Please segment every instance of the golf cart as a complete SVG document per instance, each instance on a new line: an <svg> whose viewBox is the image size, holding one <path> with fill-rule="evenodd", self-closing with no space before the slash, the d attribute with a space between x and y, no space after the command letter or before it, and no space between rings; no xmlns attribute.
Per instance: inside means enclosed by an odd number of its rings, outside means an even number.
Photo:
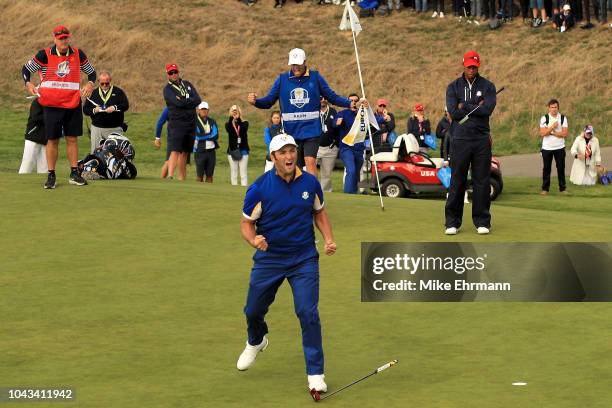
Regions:
<svg viewBox="0 0 612 408"><path fill-rule="evenodd" d="M446 193L447 190L438 178L437 173L443 165L443 158L432 158L427 154L420 152L418 143L413 134L404 134L397 137L391 152L380 152L370 158L372 164L376 161L382 194L389 197L404 197L414 193ZM503 183L499 159L494 156L491 161L491 200L495 200L503 189ZM378 193L374 166L372 165L369 188ZM468 179L468 191L471 191L471 181Z"/></svg>

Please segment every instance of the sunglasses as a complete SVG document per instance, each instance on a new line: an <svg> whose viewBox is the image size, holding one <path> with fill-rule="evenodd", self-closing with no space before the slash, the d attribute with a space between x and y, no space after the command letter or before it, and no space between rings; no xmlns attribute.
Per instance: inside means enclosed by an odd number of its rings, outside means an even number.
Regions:
<svg viewBox="0 0 612 408"><path fill-rule="evenodd" d="M172 70L168 72L168 75L174 75L179 73L180 72L176 70Z"/></svg>
<svg viewBox="0 0 612 408"><path fill-rule="evenodd" d="M64 30L59 31L54 33L55 36L64 35L69 35L70 33L70 32L64 29Z"/></svg>
<svg viewBox="0 0 612 408"><path fill-rule="evenodd" d="M351 102L355 102L355 103L359 102L359 99L350 99Z"/></svg>
<svg viewBox="0 0 612 408"><path fill-rule="evenodd" d="M386 108L386 105L382 104L381 104L377 106L381 107Z"/></svg>
<svg viewBox="0 0 612 408"><path fill-rule="evenodd" d="M109 82L100 82L99 84L102 86L107 86L111 83Z"/></svg>

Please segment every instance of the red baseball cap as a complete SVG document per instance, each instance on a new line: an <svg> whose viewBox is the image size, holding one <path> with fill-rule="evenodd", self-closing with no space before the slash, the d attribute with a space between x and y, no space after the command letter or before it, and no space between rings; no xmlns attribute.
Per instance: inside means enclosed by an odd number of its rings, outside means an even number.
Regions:
<svg viewBox="0 0 612 408"><path fill-rule="evenodd" d="M376 103L377 106L383 105L387 106L389 105L389 101L383 98L379 98Z"/></svg>
<svg viewBox="0 0 612 408"><path fill-rule="evenodd" d="M424 107L423 104L419 103L415 104L415 108L414 106L415 111L424 111Z"/></svg>
<svg viewBox="0 0 612 408"><path fill-rule="evenodd" d="M170 63L166 65L166 72L169 73L169 72L174 70L179 71L179 68L177 64L173 63Z"/></svg>
<svg viewBox="0 0 612 408"><path fill-rule="evenodd" d="M65 38L70 37L70 32L66 26L62 25L57 25L53 31L55 38L61 39Z"/></svg>
<svg viewBox="0 0 612 408"><path fill-rule="evenodd" d="M474 66L479 67L480 65L480 58L479 54L475 51L469 51L464 54L463 59L463 63L464 67Z"/></svg>

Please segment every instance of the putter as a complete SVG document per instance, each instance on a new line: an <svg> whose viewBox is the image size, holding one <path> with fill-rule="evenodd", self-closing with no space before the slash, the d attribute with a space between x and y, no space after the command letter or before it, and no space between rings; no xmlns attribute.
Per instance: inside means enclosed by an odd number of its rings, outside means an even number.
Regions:
<svg viewBox="0 0 612 408"><path fill-rule="evenodd" d="M470 115L480 107L482 105L479 105L471 111L463 118L458 122L459 124L463 124L468 120ZM498 91L497 89L496 95L503 91L505 88L506 87L501 87Z"/></svg>
<svg viewBox="0 0 612 408"><path fill-rule="evenodd" d="M397 358L384 365L374 370L374 371L367 375L333 392L322 397L319 392L314 389L314 388L310 390L311 397L313 398L314 402L318 402L325 399L330 397L350 387L364 380L373 375L377 374L398 363Z"/></svg>

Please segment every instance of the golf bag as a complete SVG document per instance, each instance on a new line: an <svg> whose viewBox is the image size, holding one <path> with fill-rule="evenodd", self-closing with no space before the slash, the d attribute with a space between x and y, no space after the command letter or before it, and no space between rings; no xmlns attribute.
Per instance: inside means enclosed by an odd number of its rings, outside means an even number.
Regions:
<svg viewBox="0 0 612 408"><path fill-rule="evenodd" d="M131 143L128 138L118 133L113 132L107 138L100 141L100 145L96 148L94 152L86 157L78 163L79 168L82 174L85 179L134 179L137 175L137 170L133 162L135 155L135 151Z"/></svg>

